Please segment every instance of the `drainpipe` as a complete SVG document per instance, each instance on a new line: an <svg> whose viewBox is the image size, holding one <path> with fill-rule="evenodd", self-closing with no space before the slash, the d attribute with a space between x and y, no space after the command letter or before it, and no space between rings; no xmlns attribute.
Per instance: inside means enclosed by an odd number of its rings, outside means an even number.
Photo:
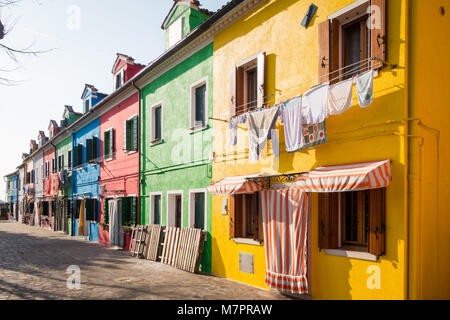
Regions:
<svg viewBox="0 0 450 320"><path fill-rule="evenodd" d="M141 144L141 89L137 86L135 81L132 82L133 87L137 90L138 96L138 131L137 129L138 135L138 187L137 206L139 210L136 211L138 211L136 219L136 222L138 225L141 224L141 196L140 198L141 192L141 149L142 151Z"/></svg>
<svg viewBox="0 0 450 320"><path fill-rule="evenodd" d="M411 0L407 0L406 3L405 42L406 67L405 86L405 99L404 112L406 119L405 124L404 153L405 164L404 175L404 191L405 195L404 200L404 236L405 240L404 257L405 264L404 279L404 300L410 300L410 285L409 281L410 267L409 255L410 245L409 233L410 215L409 195L410 189L409 182L410 168L409 153L410 147L409 143L410 129L409 119L412 118L410 100L410 82L411 78L410 63L410 33L411 5Z"/></svg>

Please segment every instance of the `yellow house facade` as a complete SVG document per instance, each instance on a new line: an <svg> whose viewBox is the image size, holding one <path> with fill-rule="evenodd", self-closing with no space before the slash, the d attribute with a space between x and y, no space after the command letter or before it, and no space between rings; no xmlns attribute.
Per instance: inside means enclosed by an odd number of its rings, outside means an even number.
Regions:
<svg viewBox="0 0 450 320"><path fill-rule="evenodd" d="M449 224L448 175L443 165L448 157L448 129L445 125L449 94L445 89L444 72L437 88L427 84L429 90L422 90L423 77L433 77L441 60L448 75L448 63L445 58L449 51L448 41L441 41L437 61L420 40L432 31L442 35L448 29L450 7L444 16L437 0L427 4L414 1L316 0L312 8L309 0L254 0L243 2L236 10L250 3L257 6L239 19L233 19L233 12L229 15L230 25L214 36L214 117L214 138L213 183L232 177L259 174L269 178L270 183L282 182L289 186L290 178L322 166L390 160L390 178L383 197L370 203L383 203L382 235L384 239L377 254L371 254L372 236L378 238L380 230L370 229L369 201L355 195L355 220L339 212L339 228L329 225L330 243L340 243L332 247L323 245L320 234L323 229L323 195L311 193L307 233L307 262L308 296L314 299L396 299L449 298L449 254L446 246L450 244L448 233ZM248 122L238 124L236 146L230 144L230 119L259 107L269 108L301 95L320 83L328 81L337 83L374 69L373 101L366 109L359 106L354 83L351 108L338 115L331 115L325 120L327 142L294 152L287 152L283 123L277 121L276 129L279 139L280 157L274 155L272 139L264 149L258 161L249 161ZM236 227L237 217L230 212L237 204L232 195L218 195L212 199L212 274L266 289L266 257L261 214L256 217L260 221L247 220ZM358 234L351 245L342 245L352 235L347 226ZM350 203L351 195L338 195L339 203ZM417 62L425 58L435 69ZM354 39L358 39L356 48L360 58L355 60ZM369 28L370 24L379 31L380 37ZM436 90L431 101L426 96Z"/></svg>

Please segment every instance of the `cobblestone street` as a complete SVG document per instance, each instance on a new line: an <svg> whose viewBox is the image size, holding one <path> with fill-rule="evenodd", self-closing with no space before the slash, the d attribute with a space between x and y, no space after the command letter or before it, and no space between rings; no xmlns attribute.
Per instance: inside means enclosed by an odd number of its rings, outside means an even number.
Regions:
<svg viewBox="0 0 450 320"><path fill-rule="evenodd" d="M64 234L12 222L0 221L0 300L11 299L145 299L191 299L195 300L212 299L287 299L276 291L267 291L213 276L198 274L192 274L158 263L131 258L128 253L112 249L99 244L76 239ZM66 284L67 279L66 268L71 265L78 265L81 270L81 290L68 290Z"/></svg>

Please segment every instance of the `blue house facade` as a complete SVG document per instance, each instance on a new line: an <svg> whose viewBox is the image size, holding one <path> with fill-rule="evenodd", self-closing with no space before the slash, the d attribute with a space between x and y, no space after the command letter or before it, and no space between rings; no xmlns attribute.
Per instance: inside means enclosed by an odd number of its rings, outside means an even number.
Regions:
<svg viewBox="0 0 450 320"><path fill-rule="evenodd" d="M72 137L73 141L73 153L72 151L73 163L72 181L73 199L73 235L82 237L94 242L98 242L99 234L99 204L100 152L100 119L97 118L80 128L75 130ZM98 103L107 96L101 93L94 87L86 84L82 97L84 113L88 112ZM80 213L82 205L84 208L84 217L82 230L80 230Z"/></svg>

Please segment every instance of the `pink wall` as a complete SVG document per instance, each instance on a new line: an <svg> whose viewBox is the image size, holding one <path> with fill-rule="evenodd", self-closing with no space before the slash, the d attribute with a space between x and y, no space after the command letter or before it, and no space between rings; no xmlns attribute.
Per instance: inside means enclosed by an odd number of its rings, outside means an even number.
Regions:
<svg viewBox="0 0 450 320"><path fill-rule="evenodd" d="M100 221L104 223L104 208L103 201L105 197L113 196L118 194L111 191L124 190L120 195L128 196L129 195L139 195L139 153L128 154L122 149L125 149L124 142L124 123L132 117L139 114L139 109L138 92L100 117L100 147L102 157L104 148L103 144L104 140L104 132L112 128L114 129L114 137L115 143L114 145L115 155L112 161L103 161L100 167L100 186L105 185L105 190L100 202ZM109 237L107 231L100 228L99 243L108 244Z"/></svg>
<svg viewBox="0 0 450 320"><path fill-rule="evenodd" d="M55 148L51 148L51 149L45 152L44 155L43 162L44 168L43 172L44 176L43 184L44 190L44 197L49 197L51 196L49 191L48 189L49 179L51 178L52 168L52 160L55 156ZM50 174L49 173L49 178L48 180L45 176L45 164L48 160L49 164L49 168Z"/></svg>

